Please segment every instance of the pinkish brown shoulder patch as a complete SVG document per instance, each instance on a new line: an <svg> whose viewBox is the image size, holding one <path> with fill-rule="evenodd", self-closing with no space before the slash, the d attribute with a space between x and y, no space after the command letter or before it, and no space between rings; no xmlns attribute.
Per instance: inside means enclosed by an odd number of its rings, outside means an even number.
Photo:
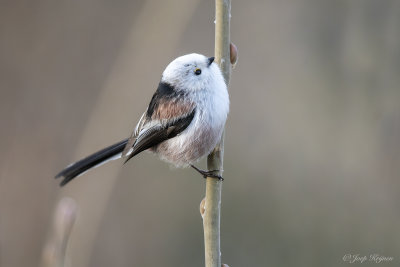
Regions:
<svg viewBox="0 0 400 267"><path fill-rule="evenodd" d="M180 101L162 100L159 104L156 110L155 109L152 115L152 119L156 119L161 120L175 118L184 116L192 111L194 107L194 103L188 101L184 102Z"/></svg>

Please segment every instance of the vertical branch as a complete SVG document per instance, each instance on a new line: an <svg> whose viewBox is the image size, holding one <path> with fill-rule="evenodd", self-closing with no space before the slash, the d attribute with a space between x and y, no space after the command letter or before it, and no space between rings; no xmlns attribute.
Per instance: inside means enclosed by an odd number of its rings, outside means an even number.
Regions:
<svg viewBox="0 0 400 267"><path fill-rule="evenodd" d="M51 234L48 239L45 245L42 255L42 267L61 267L65 266L66 258L66 252L67 246L74 223L76 219L78 207L75 201L70 198L65 197L60 200L58 205L54 214L52 230Z"/></svg>
<svg viewBox="0 0 400 267"><path fill-rule="evenodd" d="M206 181L205 214L204 212L203 220L205 247L205 267L221 267L220 238L220 216L221 198L222 182L217 179L208 177ZM216 0L215 44L215 59L220 67L227 85L229 84L230 74L231 69L230 54L230 0ZM224 137L223 135L220 142L208 157L207 162L207 166L209 170L219 170L217 174L222 176L223 166L224 142Z"/></svg>
<svg viewBox="0 0 400 267"><path fill-rule="evenodd" d="M231 5L230 0L216 0L216 9L215 32L215 60L219 65L228 86L229 83L231 70L230 53L230 27Z"/></svg>

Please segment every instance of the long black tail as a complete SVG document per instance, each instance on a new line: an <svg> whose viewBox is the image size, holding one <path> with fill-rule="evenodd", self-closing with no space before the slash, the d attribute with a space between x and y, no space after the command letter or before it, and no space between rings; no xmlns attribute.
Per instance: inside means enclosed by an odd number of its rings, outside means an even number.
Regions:
<svg viewBox="0 0 400 267"><path fill-rule="evenodd" d="M58 174L54 178L64 177L59 186L63 186L74 178L82 174L88 170L95 167L99 166L104 163L110 160L119 158L127 143L129 139L124 139L124 140L103 149L91 155L68 166Z"/></svg>

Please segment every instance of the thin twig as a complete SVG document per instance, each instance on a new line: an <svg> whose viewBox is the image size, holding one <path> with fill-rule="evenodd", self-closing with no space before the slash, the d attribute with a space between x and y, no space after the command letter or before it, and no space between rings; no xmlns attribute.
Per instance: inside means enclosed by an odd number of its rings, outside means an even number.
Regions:
<svg viewBox="0 0 400 267"><path fill-rule="evenodd" d="M220 238L220 215L221 199L222 181L217 179L208 177L206 183L205 212L203 218L204 235L205 243L205 267L221 267ZM229 84L231 68L230 55L230 11L231 7L230 0L216 0L215 44L215 59L220 67L227 85ZM219 170L218 175L222 176L223 166L224 142L224 137L223 135L220 142L208 157L207 162L207 166L209 170Z"/></svg>
<svg viewBox="0 0 400 267"><path fill-rule="evenodd" d="M53 228L51 234L48 239L43 251L42 258L42 267L61 267L65 266L66 258L66 252L67 246L77 214L77 210L78 208L76 202L70 198L65 197L60 200L55 212L53 220Z"/></svg>

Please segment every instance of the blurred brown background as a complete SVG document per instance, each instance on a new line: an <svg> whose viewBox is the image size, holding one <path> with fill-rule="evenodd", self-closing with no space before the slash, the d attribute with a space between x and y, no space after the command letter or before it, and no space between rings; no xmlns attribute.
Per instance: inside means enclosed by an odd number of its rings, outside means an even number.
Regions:
<svg viewBox="0 0 400 267"><path fill-rule="evenodd" d="M238 46L240 59L231 79L231 112L227 123L222 211L222 257L231 267L246 266L348 266L342 259L345 254L369 255L374 253L395 258L383 266L399 266L400 252L400 2L367 0L335 1L304 0L300 1L253 1L232 2L232 41ZM43 247L52 229L52 214L61 196L70 196L79 204L79 211L67 252L67 263L72 266L203 266L202 221L197 208L205 192L204 181L193 170L175 170L146 152L121 167L122 162L115 162L92 171L61 189L52 177L67 164L129 135L154 92L164 68L175 57L192 52L212 55L214 43L214 1L169 1L16 0L0 2L0 267L40 266ZM364 262L362 266L377 266L372 262Z"/></svg>

